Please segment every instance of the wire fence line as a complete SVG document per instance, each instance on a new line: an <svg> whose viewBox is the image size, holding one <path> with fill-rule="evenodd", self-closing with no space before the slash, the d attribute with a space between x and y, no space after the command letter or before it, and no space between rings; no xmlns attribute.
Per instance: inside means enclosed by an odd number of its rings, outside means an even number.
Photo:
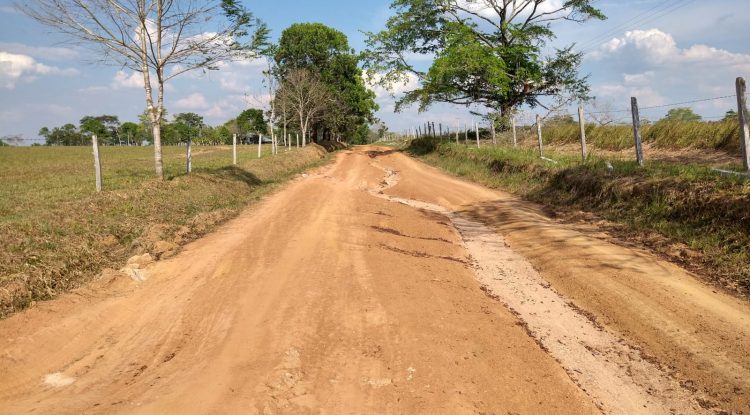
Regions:
<svg viewBox="0 0 750 415"><path fill-rule="evenodd" d="M693 100L674 103L640 107L640 110L647 110L664 108L675 107L683 105L715 101L732 98L736 98L736 95L727 95L723 96L710 98L697 99ZM633 110L629 108L629 109L616 110L608 111L599 111L587 112L590 114L623 113L626 112L630 112ZM703 117L706 118L711 118L709 117Z"/></svg>
<svg viewBox="0 0 750 415"><path fill-rule="evenodd" d="M403 139L437 138L480 148L487 145L488 136L492 139L491 146L508 145L529 147L529 138L533 138L541 159L552 162L544 153L545 143L565 145L573 144L580 138L582 161L586 163L588 155L587 145L592 145L599 150L620 152L634 148L637 164L645 166L644 142L652 144L646 150L655 152L654 157L679 162L706 166L724 175L737 175L750 180L750 128L748 121L747 94L745 79L740 77L735 80L736 94L686 100L677 102L639 107L637 97L631 97L631 108L625 109L586 112L582 105L578 107L578 122L568 113L547 119L536 114L533 122L519 122L519 115L501 121L492 115L484 116L481 125L477 122L467 123L454 129L430 122L404 131ZM702 117L693 110L691 105L723 101L736 98L735 105L723 115ZM642 112L684 106L685 111L668 112L666 117L656 123L641 117ZM611 114L623 114L630 113L632 124L624 122L624 116L619 120ZM741 157L743 173L729 170L738 170L735 157L738 153ZM688 149L694 150L689 157L676 156L674 151L681 152ZM600 114L610 114L602 117L592 117ZM587 122L586 116L591 116L592 122ZM719 119L723 122L706 121ZM722 150L716 152L702 150ZM667 151L655 151L660 148ZM499 125L502 129L495 131Z"/></svg>

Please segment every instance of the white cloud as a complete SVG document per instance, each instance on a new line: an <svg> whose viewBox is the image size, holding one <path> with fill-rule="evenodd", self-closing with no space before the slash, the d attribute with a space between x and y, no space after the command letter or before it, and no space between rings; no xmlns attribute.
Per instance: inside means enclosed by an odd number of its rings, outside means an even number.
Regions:
<svg viewBox="0 0 750 415"><path fill-rule="evenodd" d="M115 75L112 82L111 87L114 89L141 88L143 88L144 84L144 79L142 74L137 72L133 72L129 75L123 71L118 71Z"/></svg>
<svg viewBox="0 0 750 415"><path fill-rule="evenodd" d="M591 59L600 60L615 57L621 57L637 60L652 65L694 65L729 66L739 70L750 71L750 54L735 53L725 50L699 44L694 45L687 48L680 48L672 35L656 29L638 30L626 32L623 37L611 39L590 55Z"/></svg>
<svg viewBox="0 0 750 415"><path fill-rule="evenodd" d="M416 75L410 73L405 75L405 78L399 81L393 83L386 88L378 83L382 80L382 74L375 74L373 77L369 78L365 75L365 81L368 88L374 92L376 96L376 100L380 103L387 101L391 101L394 97L398 97L406 92L413 90L419 87L419 81Z"/></svg>
<svg viewBox="0 0 750 415"><path fill-rule="evenodd" d="M705 117L717 117L736 105L733 97L735 80L737 76L750 74L750 54L738 53L701 44L681 45L671 34L658 29L630 31L605 43L587 57L589 68L593 70L595 77L607 80L592 84L593 95L611 102L619 111L630 107L630 97L637 97L642 110L642 118L658 119L675 103L707 99L708 100L679 106L688 106ZM654 106L667 106L659 108L647 108Z"/></svg>
<svg viewBox="0 0 750 415"><path fill-rule="evenodd" d="M178 109L189 110L204 110L210 107L204 95L200 93L194 93L184 98L180 99L175 102L174 107Z"/></svg>
<svg viewBox="0 0 750 415"><path fill-rule="evenodd" d="M79 57L79 52L75 49L60 47L32 46L20 43L10 42L0 42L0 50L10 53L27 55L37 59L41 59L51 61L63 61L75 59Z"/></svg>
<svg viewBox="0 0 750 415"><path fill-rule="evenodd" d="M38 62L30 56L19 54L9 53L0 51L0 87L9 89L13 89L20 82L31 82L39 76L55 75L62 76L75 76L79 74L78 70L71 68L63 69L52 66L48 66Z"/></svg>

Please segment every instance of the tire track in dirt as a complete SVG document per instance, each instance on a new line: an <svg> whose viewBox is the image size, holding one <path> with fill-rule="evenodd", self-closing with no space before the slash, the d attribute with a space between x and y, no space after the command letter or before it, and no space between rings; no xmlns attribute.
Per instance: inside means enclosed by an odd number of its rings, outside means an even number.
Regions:
<svg viewBox="0 0 750 415"><path fill-rule="evenodd" d="M523 257L512 251L502 237L483 224L472 220L466 216L435 204L385 194L386 190L397 185L399 181L399 173L372 161L372 165L386 173L379 186L368 190L373 196L444 215L448 218L461 236L464 245L473 258L475 274L487 295L503 303L518 317L541 347L556 359L584 392L590 396L606 414L712 414L717 412L705 408L707 400L681 387L679 383L615 333L606 330L569 301L556 292Z"/></svg>

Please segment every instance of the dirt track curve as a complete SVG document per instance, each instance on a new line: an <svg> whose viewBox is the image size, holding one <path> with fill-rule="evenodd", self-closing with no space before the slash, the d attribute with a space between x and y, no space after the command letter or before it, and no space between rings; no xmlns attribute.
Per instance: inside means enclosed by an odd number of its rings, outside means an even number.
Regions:
<svg viewBox="0 0 750 415"><path fill-rule="evenodd" d="M106 277L89 287L0 321L0 414L429 414L750 413L750 308L746 303L711 289L683 270L640 251L625 248L549 220L534 207L509 195L451 178L400 153L372 147L342 152L334 163L297 180L210 235L185 247L177 257L145 267L138 282L123 275Z"/></svg>

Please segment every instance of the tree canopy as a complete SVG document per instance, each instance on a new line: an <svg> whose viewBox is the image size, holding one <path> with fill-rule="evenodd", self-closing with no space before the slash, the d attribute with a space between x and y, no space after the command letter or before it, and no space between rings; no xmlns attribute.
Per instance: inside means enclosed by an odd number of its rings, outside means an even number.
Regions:
<svg viewBox="0 0 750 415"><path fill-rule="evenodd" d="M251 108L240 113L236 120L238 132L239 134L244 135L251 133L255 133L257 134L264 133L269 129L266 121L264 118L263 110L259 109Z"/></svg>
<svg viewBox="0 0 750 415"><path fill-rule="evenodd" d="M396 111L417 102L421 111L438 102L466 105L477 104L505 115L522 105L533 107L538 105L547 106L543 101L545 97L576 99L586 99L589 93L588 79L578 74L583 54L575 52L573 44L545 54L546 46L555 36L552 26L554 22L584 22L590 19L605 19L603 13L592 5L594 0L568 0L561 2L545 0L394 0L391 7L396 14L387 21L386 29L378 33L368 33L368 49L365 56L365 67L385 88L417 78L420 87L407 92L397 102ZM413 64L410 58L416 56L435 57L432 65L426 70L422 70Z"/></svg>
<svg viewBox="0 0 750 415"><path fill-rule="evenodd" d="M686 122L701 121L702 117L694 112L691 108L685 107L680 108L674 108L669 110L663 120L664 121L682 122Z"/></svg>
<svg viewBox="0 0 750 415"><path fill-rule="evenodd" d="M343 33L319 23L303 23L292 25L283 32L274 55L277 76L280 82L280 91L285 88L285 80L293 70L304 70L311 74L328 89L333 101L312 124L313 139L317 139L319 133L325 138L345 137L354 142L366 141L368 126L375 120L374 113L378 107L374 100L374 93L366 87L362 75L362 70L359 66L360 58L349 46L347 37Z"/></svg>

